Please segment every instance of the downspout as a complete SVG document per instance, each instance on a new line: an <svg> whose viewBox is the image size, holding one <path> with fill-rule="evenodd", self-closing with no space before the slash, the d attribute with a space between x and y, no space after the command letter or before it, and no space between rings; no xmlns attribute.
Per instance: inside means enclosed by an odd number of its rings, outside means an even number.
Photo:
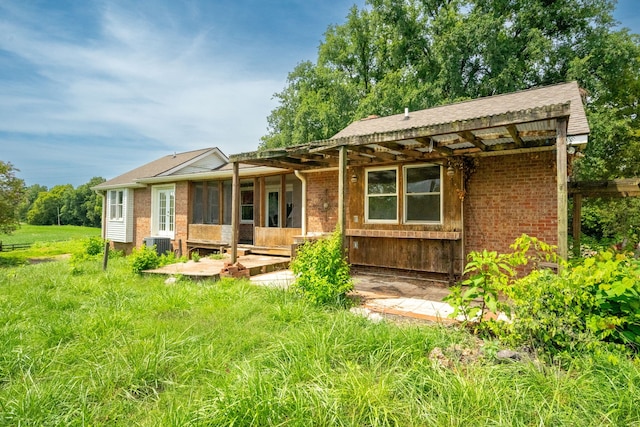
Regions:
<svg viewBox="0 0 640 427"><path fill-rule="evenodd" d="M101 238L106 241L106 208L107 210L106 203L106 191L96 190L94 190L95 193L101 196L102 200L101 215Z"/></svg>
<svg viewBox="0 0 640 427"><path fill-rule="evenodd" d="M302 187L302 191L301 189L302 194L301 218L301 232L302 236L306 236L307 223L306 210L307 199L306 190L307 184L306 177L302 174L301 174L299 170L294 170L295 176L301 181Z"/></svg>

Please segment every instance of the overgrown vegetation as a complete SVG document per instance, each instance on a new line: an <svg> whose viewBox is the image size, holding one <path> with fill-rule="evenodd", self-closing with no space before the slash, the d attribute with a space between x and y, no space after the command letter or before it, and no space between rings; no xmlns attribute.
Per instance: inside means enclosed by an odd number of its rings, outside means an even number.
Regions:
<svg viewBox="0 0 640 427"><path fill-rule="evenodd" d="M564 368L527 361L497 365L492 356L496 350L495 342L484 343L459 328L441 326L385 322L374 323L343 310L327 310L284 290L258 287L245 281L193 282L186 279L167 286L163 277L135 275L127 259L115 258L105 273L97 260L85 260L79 274L73 274L65 261L2 269L0 279L0 425L130 425L147 426L244 425L267 426L332 425L404 426L531 425L635 425L640 417L640 363L631 359L608 360L610 353L575 355Z"/></svg>
<svg viewBox="0 0 640 427"><path fill-rule="evenodd" d="M325 305L343 305L347 302L346 294L354 288L349 271L349 266L346 260L342 244L342 237L338 229L328 237L314 241L308 241L299 247L296 255L291 264L291 269L296 276L296 280L292 288L314 304Z"/></svg>
<svg viewBox="0 0 640 427"><path fill-rule="evenodd" d="M491 331L509 345L531 348L553 358L560 355L564 357L587 351L602 351L603 347L615 348L623 353L636 352L640 347L640 261L628 255L606 252L577 261L570 267L555 255L554 248L524 234L511 246L514 252L503 254L485 251L471 253L465 272L471 276L461 284L467 287L457 286L445 300L455 307L454 316L463 315L466 322L473 321L477 328ZM530 264L541 260L557 262L560 270L556 273ZM488 313L498 314L499 310L511 318L508 322L489 320L482 326ZM535 269L525 276L518 276L518 268L528 264Z"/></svg>
<svg viewBox="0 0 640 427"><path fill-rule="evenodd" d="M172 252L167 252L163 254L158 254L155 245L151 246L142 245L142 247L134 248L131 254L128 258L133 272L139 274L145 270L155 269L166 265L178 262L186 262L187 260L186 256L179 258Z"/></svg>

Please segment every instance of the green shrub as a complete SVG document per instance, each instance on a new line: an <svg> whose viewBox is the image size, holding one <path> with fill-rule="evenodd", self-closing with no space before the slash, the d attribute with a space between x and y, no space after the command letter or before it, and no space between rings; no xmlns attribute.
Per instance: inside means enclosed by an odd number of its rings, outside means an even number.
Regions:
<svg viewBox="0 0 640 427"><path fill-rule="evenodd" d="M510 305L500 299L500 294L506 290L517 278L518 272L517 268L531 264L534 268L542 261L564 263L554 252L555 248L533 237L523 234L510 246L514 252L504 254L500 254L495 251L474 251L468 254L468 260L463 273L469 277L461 283L463 284L452 287L449 295L443 299L455 309L450 317L462 316L465 323L474 320L481 324L488 313L504 312L508 315L510 311ZM466 289L463 293L463 285Z"/></svg>
<svg viewBox="0 0 640 427"><path fill-rule="evenodd" d="M513 304L513 322L505 326L505 336L511 343L535 347L553 355L567 351L572 352L597 348L603 342L626 346L637 351L640 346L640 262L621 254L615 255L609 251L584 260L580 263L557 274L546 271L534 271L504 291Z"/></svg>
<svg viewBox="0 0 640 427"><path fill-rule="evenodd" d="M144 245L138 248L134 248L129 258L133 272L138 274L145 270L153 269L159 267L161 260L159 255L157 254L155 245L151 246Z"/></svg>
<svg viewBox="0 0 640 427"><path fill-rule="evenodd" d="M99 237L90 237L84 241L85 254L92 256L98 255L103 253L106 241Z"/></svg>
<svg viewBox="0 0 640 427"><path fill-rule="evenodd" d="M349 266L344 255L341 234L336 230L330 237L313 242L306 242L299 247L295 258L291 264L291 268L297 278L293 286L293 290L312 302L319 305L344 305L346 301L346 294L354 288L349 272Z"/></svg>
<svg viewBox="0 0 640 427"><path fill-rule="evenodd" d="M582 290L580 286L563 280L559 280L559 276L549 270L535 271L519 280L511 287L507 288L505 292L512 304L512 322L503 325L503 331L502 338L514 346L524 346L536 349L552 356L565 352L573 352L583 351L596 341L595 336L586 329L585 316L594 307L594 299L592 295Z"/></svg>

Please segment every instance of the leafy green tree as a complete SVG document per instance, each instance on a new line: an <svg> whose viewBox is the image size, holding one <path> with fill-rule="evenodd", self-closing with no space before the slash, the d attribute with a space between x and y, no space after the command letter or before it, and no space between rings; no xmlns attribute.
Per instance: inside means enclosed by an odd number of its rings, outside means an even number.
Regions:
<svg viewBox="0 0 640 427"><path fill-rule="evenodd" d="M607 179L640 175L640 54L640 37L624 29L617 29L613 15L615 0L369 0L365 10L350 9L344 24L329 27L319 48L317 61L300 63L289 75L285 88L274 96L280 102L268 118L268 134L262 138L261 149L300 144L331 137L351 122L370 115L387 115L401 113L405 107L415 110L457 101L575 80L583 87L591 131L590 140L583 157L574 162L574 178L584 180ZM621 224L626 204L610 205L617 216L611 224ZM600 230L604 234L617 234L612 230Z"/></svg>
<svg viewBox="0 0 640 427"><path fill-rule="evenodd" d="M15 174L18 170L9 162L0 161L0 234L9 234L14 231L19 227L19 216L18 207L22 201L24 196L24 181L16 177Z"/></svg>
<svg viewBox="0 0 640 427"><path fill-rule="evenodd" d="M20 221L25 222L27 221L27 214L30 209L40 193L48 191L47 187L39 184L35 184L25 188L25 196L23 200L20 204L18 209Z"/></svg>
<svg viewBox="0 0 640 427"><path fill-rule="evenodd" d="M27 215L27 220L29 224L38 225L52 225L71 224L69 211L70 211L70 202L74 189L71 184L57 185L47 192L40 192Z"/></svg>
<svg viewBox="0 0 640 427"><path fill-rule="evenodd" d="M69 208L72 219L72 224L77 225L93 227L98 227L101 225L102 203L102 197L90 189L106 180L101 177L93 177L90 181L77 187L74 192L72 198Z"/></svg>

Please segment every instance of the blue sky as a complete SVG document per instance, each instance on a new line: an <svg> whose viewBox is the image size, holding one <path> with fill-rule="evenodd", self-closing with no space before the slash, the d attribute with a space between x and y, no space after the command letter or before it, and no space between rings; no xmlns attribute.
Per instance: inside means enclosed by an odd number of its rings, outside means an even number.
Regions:
<svg viewBox="0 0 640 427"><path fill-rule="evenodd" d="M317 48L328 25L343 23L351 5L363 6L365 0L141 0L0 0L0 160L9 161L21 171L17 174L29 185L84 184L94 176L111 178L164 155L217 145L226 154L255 150L267 129L267 117L276 104L271 96L284 88L287 74L301 61L316 59ZM640 0L620 0L615 16L625 26L640 34Z"/></svg>

